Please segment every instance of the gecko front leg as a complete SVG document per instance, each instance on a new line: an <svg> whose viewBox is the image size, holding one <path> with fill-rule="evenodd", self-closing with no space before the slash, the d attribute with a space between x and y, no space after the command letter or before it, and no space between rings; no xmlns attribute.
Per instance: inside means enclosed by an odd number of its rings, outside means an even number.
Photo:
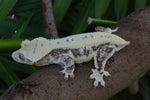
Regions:
<svg viewBox="0 0 150 100"><path fill-rule="evenodd" d="M109 72L105 71L104 69L107 61L115 52L116 51L115 46L111 45L107 45L107 46L100 47L97 52L95 56L94 57L94 64L96 69L92 69L92 73L93 72L90 76L90 79L94 79L95 77L94 86L97 87L99 83L99 81L102 86L105 86L105 82L103 78L105 76L110 76Z"/></svg>
<svg viewBox="0 0 150 100"><path fill-rule="evenodd" d="M66 81L69 77L70 76L72 78L74 78L74 71L75 67L73 59L69 56L67 55L61 55L60 58L60 62L61 60L60 65L63 67L61 68L65 68L61 71L59 72L65 74L64 78Z"/></svg>

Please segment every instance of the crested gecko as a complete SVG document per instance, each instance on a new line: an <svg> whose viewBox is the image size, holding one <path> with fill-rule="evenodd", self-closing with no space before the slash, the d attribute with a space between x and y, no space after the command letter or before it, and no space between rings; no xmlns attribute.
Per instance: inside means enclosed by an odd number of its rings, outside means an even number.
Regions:
<svg viewBox="0 0 150 100"><path fill-rule="evenodd" d="M69 77L73 78L75 77L74 73L75 67L75 63L80 63L87 62L93 59L94 59L94 66L96 67L91 69L92 73L89 78L91 79L95 79L94 83L94 87L97 87L99 83L103 86L105 86L105 82L103 78L105 76L110 76L110 73L104 69L107 61L110 57L112 57L115 52L118 51L126 46L130 44L130 42L125 40L118 36L114 34L112 34L112 32L116 32L118 28L114 29L107 28L101 32L97 32L85 33L82 34L69 36L64 38L56 39L48 39L41 37L36 38L31 41L27 40L23 41L20 49L12 53L12 58L17 62L31 65L42 66L50 64L58 64L64 69L60 72L64 74L64 79L68 79Z"/></svg>

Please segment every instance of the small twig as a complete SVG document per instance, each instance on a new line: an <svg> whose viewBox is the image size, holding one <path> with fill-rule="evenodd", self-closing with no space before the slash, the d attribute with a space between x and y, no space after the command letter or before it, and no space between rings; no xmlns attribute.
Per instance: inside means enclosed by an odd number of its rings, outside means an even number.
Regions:
<svg viewBox="0 0 150 100"><path fill-rule="evenodd" d="M88 20L88 24L102 25L105 26L111 26L117 23L116 21L112 21L108 20L98 19L89 17Z"/></svg>
<svg viewBox="0 0 150 100"><path fill-rule="evenodd" d="M43 12L43 16L46 29L47 37L47 38L51 39L49 38L58 38L58 33L56 27L54 18L53 13L52 4L52 0L42 0Z"/></svg>

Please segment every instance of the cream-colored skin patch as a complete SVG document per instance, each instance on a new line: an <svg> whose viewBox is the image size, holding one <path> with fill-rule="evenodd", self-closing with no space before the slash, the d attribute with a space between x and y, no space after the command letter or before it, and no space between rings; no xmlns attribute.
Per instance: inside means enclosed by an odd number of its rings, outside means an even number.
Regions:
<svg viewBox="0 0 150 100"><path fill-rule="evenodd" d="M51 39L49 40L42 37L37 38L32 40L33 41L26 40L22 42L21 47L20 49L12 53L12 58L17 62L31 65L42 66L50 64L57 64L61 65L62 68L65 68L60 72L66 75L63 77L68 80L69 76L74 79L74 75L75 63L81 63L89 61L94 58L94 61L95 69L92 69L92 74L90 75L90 79L95 79L94 84L95 87L97 87L99 83L103 86L105 86L105 82L103 78L105 76L110 76L109 72L108 72L104 70L105 66L106 63L109 58L112 57L115 52L118 51L128 45L131 43L128 41L126 41L120 37L110 33L117 31L117 28L113 30L109 28L103 31L105 32L100 32L86 33L78 35L74 35L59 39L54 39L56 40Z"/></svg>

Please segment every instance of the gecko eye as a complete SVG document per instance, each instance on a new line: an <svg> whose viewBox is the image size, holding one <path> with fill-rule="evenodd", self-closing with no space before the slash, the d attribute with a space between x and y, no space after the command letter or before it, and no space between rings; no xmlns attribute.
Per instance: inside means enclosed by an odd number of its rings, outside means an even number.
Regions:
<svg viewBox="0 0 150 100"><path fill-rule="evenodd" d="M25 60L25 58L23 54L21 53L19 53L19 57L21 60Z"/></svg>

